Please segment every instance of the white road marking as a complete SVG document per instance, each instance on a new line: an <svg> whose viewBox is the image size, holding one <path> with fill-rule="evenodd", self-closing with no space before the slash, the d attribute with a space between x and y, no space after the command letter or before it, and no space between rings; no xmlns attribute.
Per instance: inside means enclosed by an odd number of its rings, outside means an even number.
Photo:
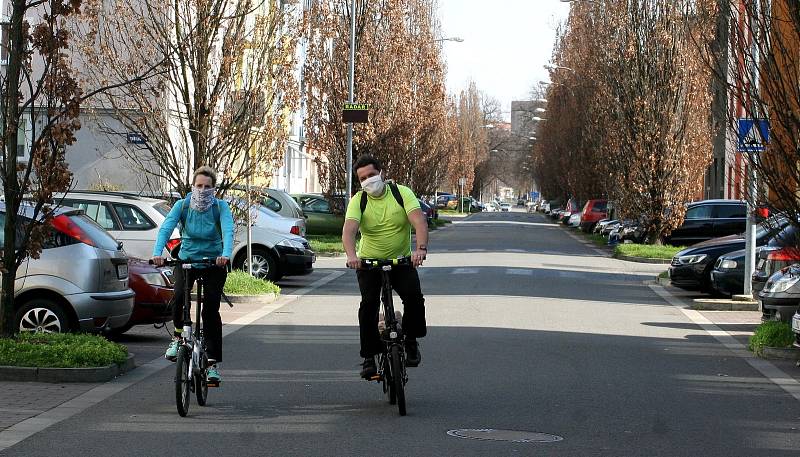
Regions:
<svg viewBox="0 0 800 457"><path fill-rule="evenodd" d="M0 452L47 428L73 416L139 382L173 364L162 357L158 357L121 377L98 386L56 407L18 423L0 432ZM227 336L307 294L320 287L342 276L345 272L337 271L331 273L314 283L246 315L223 327L223 337Z"/></svg>
<svg viewBox="0 0 800 457"><path fill-rule="evenodd" d="M757 358L732 336L709 320L699 312L689 308L660 285L648 284L651 289L670 304L678 308L688 318L694 323L699 326L737 356L742 358L750 365L773 383L780 387L800 402L800 382L799 382L765 359Z"/></svg>
<svg viewBox="0 0 800 457"><path fill-rule="evenodd" d="M533 275L533 271L529 269L521 269L509 268L507 269L506 270L506 274L513 275L531 276Z"/></svg>
<svg viewBox="0 0 800 457"><path fill-rule="evenodd" d="M479 270L478 268L457 268L453 270L452 274L478 274Z"/></svg>

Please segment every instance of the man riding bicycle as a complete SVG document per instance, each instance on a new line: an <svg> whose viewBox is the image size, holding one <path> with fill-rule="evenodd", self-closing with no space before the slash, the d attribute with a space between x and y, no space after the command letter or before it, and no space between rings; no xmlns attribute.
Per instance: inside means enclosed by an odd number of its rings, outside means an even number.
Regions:
<svg viewBox="0 0 800 457"><path fill-rule="evenodd" d="M152 262L159 267L165 263L161 253L176 226L181 223L181 242L179 258L183 260L216 259L216 266L195 265L189 270L187 279L182 268L176 267L173 274L175 295L173 312L174 336L165 354L165 358L175 361L183 326L184 281L190 281L190 289L197 278L202 276L204 285L204 297L202 313L203 327L206 340L209 360L208 381L214 383L219 383L221 379L217 365L222 361L222 323L219 311L221 297L227 276L226 266L232 253L234 238L234 225L230 207L226 202L215 197L217 176L215 170L203 165L194 172L192 192L174 205L160 228L153 252Z"/></svg>
<svg viewBox="0 0 800 457"><path fill-rule="evenodd" d="M402 324L403 331L406 336L405 345L407 355L406 366L417 367L422 360L417 339L426 336L426 328L424 300L416 267L421 265L427 253L428 230L426 218L413 191L407 187L384 181L380 161L369 155L362 155L353 167L363 188L351 200L347 209L342 238L347 257L347 267L357 269L357 277L362 298L359 310L359 318L362 365L361 376L366 379L372 378L377 372L374 356L383 350L378 327L378 318L382 280L380 271L373 269L359 269L362 259L387 260L411 256L413 266L393 268L391 272L391 284L402 300L404 308ZM412 251L411 225L416 231L416 250ZM356 250L356 236L360 229L361 237Z"/></svg>

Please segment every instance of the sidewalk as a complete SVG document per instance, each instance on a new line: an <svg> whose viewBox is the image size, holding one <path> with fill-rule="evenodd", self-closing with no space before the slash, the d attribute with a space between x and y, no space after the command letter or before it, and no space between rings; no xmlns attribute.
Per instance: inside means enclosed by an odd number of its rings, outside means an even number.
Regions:
<svg viewBox="0 0 800 457"><path fill-rule="evenodd" d="M15 382L1 381L0 386L0 432L18 423L56 407L77 397L100 385L102 383L60 383ZM246 315L265 306L265 303L238 303L232 308L223 303L220 309L223 324L233 322ZM137 366L144 365L152 360L137 358L136 362Z"/></svg>

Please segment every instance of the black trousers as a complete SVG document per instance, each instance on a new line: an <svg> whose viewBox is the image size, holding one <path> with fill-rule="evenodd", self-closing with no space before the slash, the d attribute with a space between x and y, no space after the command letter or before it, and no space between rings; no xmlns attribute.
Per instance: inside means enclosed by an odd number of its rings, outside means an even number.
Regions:
<svg viewBox="0 0 800 457"><path fill-rule="evenodd" d="M183 325L183 315L185 271L189 271L190 291L198 277L203 277L203 291L204 299L201 312L202 316L204 337L206 344L208 358L222 362L222 323L219 311L222 293L227 277L227 272L226 268L213 267L185 270L179 266L174 269L173 274L175 285L175 300L173 310L173 322L176 329L181 329ZM194 320L194 313L190 314Z"/></svg>
<svg viewBox="0 0 800 457"><path fill-rule="evenodd" d="M356 271L362 299L359 310L359 319L361 348L360 353L362 357L370 357L383 351L383 347L378 329L378 322L382 281L381 269L365 269ZM424 299L421 290L419 277L416 269L409 266L397 266L389 273L393 290L400 296L404 307L403 319L401 324L406 337L415 338L420 338L425 336L427 332L425 316Z"/></svg>

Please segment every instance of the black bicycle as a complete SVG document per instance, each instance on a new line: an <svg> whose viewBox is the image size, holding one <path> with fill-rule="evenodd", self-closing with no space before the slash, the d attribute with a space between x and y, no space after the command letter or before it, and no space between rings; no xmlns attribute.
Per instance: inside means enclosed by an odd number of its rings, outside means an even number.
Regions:
<svg viewBox="0 0 800 457"><path fill-rule="evenodd" d="M381 298L384 314L384 328L379 327L382 341L385 346L384 351L377 355L377 373L371 380L382 383L384 393L388 394L390 404L397 404L401 416L406 416L406 401L404 387L408 380L406 368L406 361L404 339L401 325L394 309L390 273L392 269L397 266L409 267L413 265L410 257L388 260L362 259L361 269L375 269L380 268L382 273L382 285Z"/></svg>
<svg viewBox="0 0 800 457"><path fill-rule="evenodd" d="M207 375L209 366L204 337L201 315L204 292L202 275L196 278L197 290L197 297L195 311L195 327L191 319L191 290L189 278L189 272L197 265L202 265L212 268L217 268L215 259L204 258L200 260L165 260L164 266L182 267L184 280L183 329L179 343L176 361L176 374L174 379L177 409L180 416L184 417L188 414L191 393L195 392L198 405L205 406L207 399L208 387L219 387L218 383L209 382ZM223 295L224 299L232 306L229 300Z"/></svg>

